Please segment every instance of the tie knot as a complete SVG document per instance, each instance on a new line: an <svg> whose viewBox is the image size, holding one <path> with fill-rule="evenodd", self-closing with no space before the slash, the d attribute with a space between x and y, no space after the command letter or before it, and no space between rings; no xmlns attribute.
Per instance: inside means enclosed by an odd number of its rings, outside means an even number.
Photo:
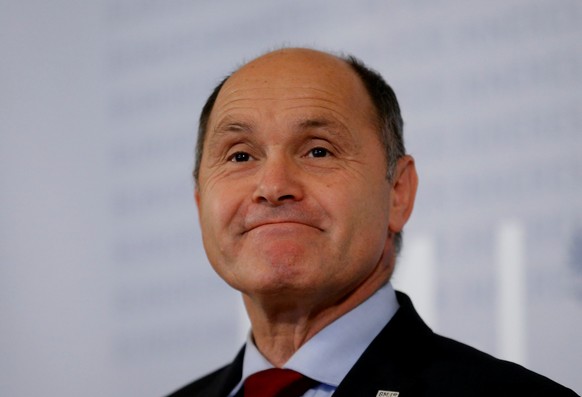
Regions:
<svg viewBox="0 0 582 397"><path fill-rule="evenodd" d="M317 382L295 371L287 369L272 368L267 370L261 371L248 377L244 383L244 397L300 397L308 390L317 384Z"/></svg>

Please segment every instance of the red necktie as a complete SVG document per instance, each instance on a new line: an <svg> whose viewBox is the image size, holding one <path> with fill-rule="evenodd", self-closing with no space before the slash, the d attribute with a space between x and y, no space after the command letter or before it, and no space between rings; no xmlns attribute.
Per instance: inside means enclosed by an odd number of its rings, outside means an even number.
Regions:
<svg viewBox="0 0 582 397"><path fill-rule="evenodd" d="M286 369L273 368L267 370L261 371L248 377L244 383L244 397L300 397L308 390L319 383L295 371Z"/></svg>

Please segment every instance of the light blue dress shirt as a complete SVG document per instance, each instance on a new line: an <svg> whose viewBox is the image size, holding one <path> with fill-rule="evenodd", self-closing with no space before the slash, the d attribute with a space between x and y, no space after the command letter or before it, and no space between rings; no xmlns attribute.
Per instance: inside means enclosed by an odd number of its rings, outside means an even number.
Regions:
<svg viewBox="0 0 582 397"><path fill-rule="evenodd" d="M328 397L332 395L340 383L373 340L390 320L399 308L395 293L389 282L364 302L323 329L297 350L282 368L291 369L322 383L314 388L307 391L303 397ZM228 396L233 397L242 386L245 379L253 374L274 367L271 363L259 352L249 334L246 344L243 366L242 379Z"/></svg>

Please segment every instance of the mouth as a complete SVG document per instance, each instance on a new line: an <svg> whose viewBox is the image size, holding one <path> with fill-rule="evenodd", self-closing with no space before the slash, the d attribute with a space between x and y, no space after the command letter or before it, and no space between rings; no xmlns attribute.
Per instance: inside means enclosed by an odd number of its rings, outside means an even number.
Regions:
<svg viewBox="0 0 582 397"><path fill-rule="evenodd" d="M317 226L313 224L302 221L292 220L274 220L272 221L266 221L260 222L256 224L251 225L244 230L242 234L246 234L252 231L255 231L261 229L270 229L282 231L290 231L295 228L300 227L306 227L320 231L324 230Z"/></svg>

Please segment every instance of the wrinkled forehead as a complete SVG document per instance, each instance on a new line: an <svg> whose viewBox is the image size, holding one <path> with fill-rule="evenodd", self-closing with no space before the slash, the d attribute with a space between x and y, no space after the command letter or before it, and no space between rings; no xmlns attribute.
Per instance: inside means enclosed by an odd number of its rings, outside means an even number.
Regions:
<svg viewBox="0 0 582 397"><path fill-rule="evenodd" d="M369 117L375 114L373 106L362 81L347 63L341 59L331 55L312 50L298 49L288 49L270 53L250 62L239 69L226 81L217 98L214 110L220 112L225 109L243 105L245 100L251 99L276 100L317 98L338 105L352 112Z"/></svg>

